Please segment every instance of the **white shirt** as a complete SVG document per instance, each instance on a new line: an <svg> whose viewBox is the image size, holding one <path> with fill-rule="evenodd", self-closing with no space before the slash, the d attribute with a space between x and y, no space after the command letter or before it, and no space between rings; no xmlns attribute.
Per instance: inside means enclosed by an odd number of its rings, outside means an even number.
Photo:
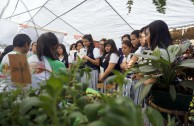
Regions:
<svg viewBox="0 0 194 126"><path fill-rule="evenodd" d="M1 63L1 67L5 64L9 65L10 67L9 56L7 55L12 54L18 54L18 52L14 51L12 51L10 52L4 56Z"/></svg>
<svg viewBox="0 0 194 126"><path fill-rule="evenodd" d="M142 51L142 46L140 46L135 52L134 54L140 54Z"/></svg>
<svg viewBox="0 0 194 126"><path fill-rule="evenodd" d="M96 59L101 57L100 52L101 51L97 48L94 48L93 51L94 58Z"/></svg>
<svg viewBox="0 0 194 126"><path fill-rule="evenodd" d="M116 63L114 64L118 63L119 57L117 54L113 53L110 55L110 58L109 63Z"/></svg>
<svg viewBox="0 0 194 126"><path fill-rule="evenodd" d="M128 56L123 55L123 57L124 57L122 62L125 62L128 61L126 62L130 61L132 54L131 56L131 52Z"/></svg>

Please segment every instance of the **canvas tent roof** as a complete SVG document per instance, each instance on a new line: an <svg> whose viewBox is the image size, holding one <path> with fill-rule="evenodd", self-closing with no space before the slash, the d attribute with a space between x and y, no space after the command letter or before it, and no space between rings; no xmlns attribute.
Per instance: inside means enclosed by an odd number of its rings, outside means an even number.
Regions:
<svg viewBox="0 0 194 126"><path fill-rule="evenodd" d="M49 30L54 31L58 31L57 35L60 39L60 41L64 41L69 44L70 44L76 41L75 36L86 34L92 34L95 40L99 40L102 38L111 38L116 41L118 46L120 46L120 40L121 36L128 33L129 34L135 29L139 29L144 26L155 20L163 20L167 23L170 28L182 27L192 25L194 24L194 6L190 0L167 0L166 14L161 14L156 11L156 7L152 4L152 0L134 0L132 7L131 13L128 13L128 9L126 4L128 0L10 0L8 5L3 14L0 21L0 27L4 30L0 30L0 43L12 43L13 36L19 31L26 32L35 41L38 35ZM8 0L0 0L0 12L2 12L3 7L6 5ZM18 24L26 24L31 27L21 30L21 27L18 31ZM63 33L67 33L67 37L66 35L65 38ZM37 28L37 32L35 31L33 27Z"/></svg>

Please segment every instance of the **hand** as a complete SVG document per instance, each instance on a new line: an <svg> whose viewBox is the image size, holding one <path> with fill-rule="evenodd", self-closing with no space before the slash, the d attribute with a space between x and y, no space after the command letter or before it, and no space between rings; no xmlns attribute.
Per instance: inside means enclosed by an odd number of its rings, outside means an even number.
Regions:
<svg viewBox="0 0 194 126"><path fill-rule="evenodd" d="M145 86L150 84L154 84L156 81L156 79L154 78L149 78L149 79L144 81L143 85Z"/></svg>
<svg viewBox="0 0 194 126"><path fill-rule="evenodd" d="M121 69L125 70L127 65L127 62L125 60L123 63L121 63L120 67L121 65Z"/></svg>
<svg viewBox="0 0 194 126"><path fill-rule="evenodd" d="M126 68L126 69L130 69L133 65L133 60L132 60L128 62Z"/></svg>
<svg viewBox="0 0 194 126"><path fill-rule="evenodd" d="M89 60L89 57L85 55L85 57L84 55L82 59Z"/></svg>
<svg viewBox="0 0 194 126"><path fill-rule="evenodd" d="M132 78L133 79L138 80L144 77L143 74L139 73L137 73L133 75Z"/></svg>
<svg viewBox="0 0 194 126"><path fill-rule="evenodd" d="M99 74L99 82L103 82L103 74Z"/></svg>

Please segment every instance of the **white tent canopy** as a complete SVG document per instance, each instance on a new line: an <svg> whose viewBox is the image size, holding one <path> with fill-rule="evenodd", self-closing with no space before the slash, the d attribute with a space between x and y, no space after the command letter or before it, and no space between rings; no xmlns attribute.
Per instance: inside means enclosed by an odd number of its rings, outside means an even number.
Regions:
<svg viewBox="0 0 194 126"><path fill-rule="evenodd" d="M144 26L155 20L163 20L167 23L170 28L182 27L192 25L194 24L194 6L190 0L167 0L166 14L161 14L156 11L156 7L152 4L152 0L134 0L132 7L131 13L128 13L127 2L129 0L10 0L10 1L1 18L0 23L0 27L4 30L0 30L0 43L12 44L13 36L19 32L25 32L35 41L40 34L47 31L58 31L55 32L60 39L60 41L64 41L69 44L76 42L76 37L85 34L92 34L95 40L99 40L102 38L110 38L114 39L117 43L118 48L120 45L120 40L121 36L125 34L129 34L135 29L139 29ZM8 0L0 0L0 12L2 11L4 6L7 4ZM18 24L26 24L30 27L26 28L18 29ZM68 34L64 38L64 33Z"/></svg>

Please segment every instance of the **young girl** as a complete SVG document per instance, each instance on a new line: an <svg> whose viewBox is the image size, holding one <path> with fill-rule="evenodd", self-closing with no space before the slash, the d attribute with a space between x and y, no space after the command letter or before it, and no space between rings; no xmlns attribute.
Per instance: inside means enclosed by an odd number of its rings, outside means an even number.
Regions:
<svg viewBox="0 0 194 126"><path fill-rule="evenodd" d="M48 79L50 76L51 72L59 72L60 67L61 68L65 68L65 67L64 63L60 62L56 56L56 50L59 43L57 38L56 35L50 32L46 33L45 33L40 36L37 41L37 55L32 55L32 56L28 58L28 61L32 75L32 85L34 88L38 88L39 83L43 81Z"/></svg>
<svg viewBox="0 0 194 126"><path fill-rule="evenodd" d="M119 70L118 59L119 61L119 54L115 43L114 40L110 39L106 41L105 44L105 48L104 59L103 57L102 62L101 64L104 70L104 74L103 72L99 77L99 81L104 82L105 86L106 85L108 80L110 77L114 77L114 74L111 72L114 70Z"/></svg>
<svg viewBox="0 0 194 126"><path fill-rule="evenodd" d="M133 50L133 46L131 42L132 41L126 40L125 39L122 43L122 51L123 55L120 60L122 60L120 66L122 72L125 72L127 69L127 64L130 60L132 56L131 53L132 48ZM129 73L126 78L127 82L127 84L124 84L123 87L123 95L125 96L129 96L127 97L133 98L132 94L134 93L132 90L132 83L131 76Z"/></svg>
<svg viewBox="0 0 194 126"><path fill-rule="evenodd" d="M76 48L77 52L76 52L74 57L75 59L75 61L78 56L81 58L82 58L81 50L85 47L84 46L82 40L78 40L80 41L77 41L75 47L76 45Z"/></svg>
<svg viewBox="0 0 194 126"><path fill-rule="evenodd" d="M88 35L84 35L82 39L84 47L87 49L87 55L83 56L83 60L85 60L85 66L86 66L92 69L91 73L90 71L91 79L90 77L89 81L87 79L85 74L82 80L82 82L86 82L88 81L89 83L89 87L94 89L97 90L98 77L99 71L98 71L100 63L100 54L99 49L94 47L93 39L91 35L89 33Z"/></svg>
<svg viewBox="0 0 194 126"><path fill-rule="evenodd" d="M133 46L132 53L133 53L138 49L140 45L139 34L139 30L134 30L131 34L130 36L131 42Z"/></svg>
<svg viewBox="0 0 194 126"><path fill-rule="evenodd" d="M69 67L68 56L68 54L67 54L65 46L63 44L59 44L57 48L57 56L59 60L60 61L64 63L67 69Z"/></svg>
<svg viewBox="0 0 194 126"><path fill-rule="evenodd" d="M33 42L31 45L30 51L27 53L28 58L29 57L33 55L36 55L36 50L37 42Z"/></svg>
<svg viewBox="0 0 194 126"><path fill-rule="evenodd" d="M133 46L131 42L132 41L126 40L125 39L122 43L122 50L123 56L121 56L121 64L120 65L121 69L123 72L127 70L127 64L130 60L132 56L131 54L132 48L133 50Z"/></svg>

